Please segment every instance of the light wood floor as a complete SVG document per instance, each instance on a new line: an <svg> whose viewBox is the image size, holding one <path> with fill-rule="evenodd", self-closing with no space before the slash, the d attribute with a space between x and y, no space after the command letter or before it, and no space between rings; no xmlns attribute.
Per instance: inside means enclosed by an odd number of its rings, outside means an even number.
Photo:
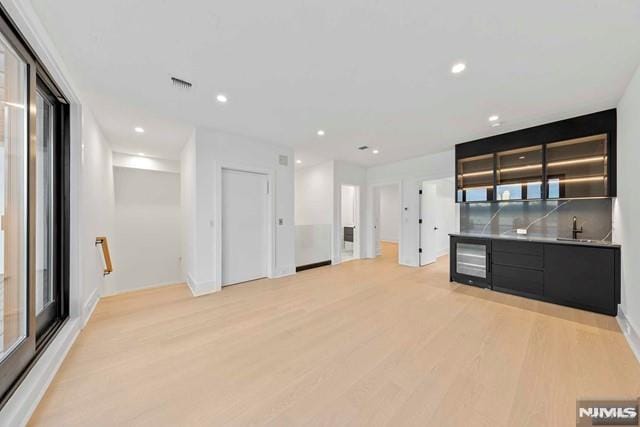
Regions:
<svg viewBox="0 0 640 427"><path fill-rule="evenodd" d="M32 419L31 425L82 426L121 425L172 426L195 425L298 425L563 426L575 425L575 401L577 397L636 398L640 395L640 367L612 318L448 282L448 261L444 257L435 264L419 269L399 266L394 246L385 244L383 258L351 262L335 267L324 267L277 280L265 280L226 288L219 293L194 299L184 284L122 295L103 299L72 349Z"/></svg>

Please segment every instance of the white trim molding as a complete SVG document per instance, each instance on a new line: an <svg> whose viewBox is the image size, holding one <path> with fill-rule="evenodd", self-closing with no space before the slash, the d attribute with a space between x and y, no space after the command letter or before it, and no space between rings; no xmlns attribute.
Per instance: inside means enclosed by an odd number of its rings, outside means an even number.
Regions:
<svg viewBox="0 0 640 427"><path fill-rule="evenodd" d="M635 330L633 326L625 315L621 307L620 306L619 311L617 318L618 323L628 343L639 362L640 362L640 331Z"/></svg>
<svg viewBox="0 0 640 427"><path fill-rule="evenodd" d="M98 289L95 289L85 303L83 308L82 321L82 327L84 327L87 323L94 311L98 303L100 298L99 296Z"/></svg>
<svg viewBox="0 0 640 427"><path fill-rule="evenodd" d="M187 284L193 296L196 297L205 295L221 291L221 286L214 281L196 282L189 273L187 276Z"/></svg>
<svg viewBox="0 0 640 427"><path fill-rule="evenodd" d="M38 360L22 382L16 391L3 408L0 420L0 427L8 427L25 426L28 422L55 376L57 372L76 339L81 329L80 319L76 318L68 320L46 350Z"/></svg>

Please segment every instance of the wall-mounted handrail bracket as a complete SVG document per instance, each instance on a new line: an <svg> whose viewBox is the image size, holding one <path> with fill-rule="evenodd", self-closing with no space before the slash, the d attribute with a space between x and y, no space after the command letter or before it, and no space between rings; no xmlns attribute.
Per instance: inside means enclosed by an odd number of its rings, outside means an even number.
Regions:
<svg viewBox="0 0 640 427"><path fill-rule="evenodd" d="M105 268L103 272L105 276L113 272L113 268L109 249L107 237L100 236L102 237L96 237L95 245L101 245L105 264Z"/></svg>

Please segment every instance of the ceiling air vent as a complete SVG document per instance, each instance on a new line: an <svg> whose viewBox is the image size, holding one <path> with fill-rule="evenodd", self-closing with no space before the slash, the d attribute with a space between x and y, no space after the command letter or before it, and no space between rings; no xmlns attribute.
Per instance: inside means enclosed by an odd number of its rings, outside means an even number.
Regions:
<svg viewBox="0 0 640 427"><path fill-rule="evenodd" d="M279 164L282 166L287 166L288 164L288 156L284 155L279 155Z"/></svg>
<svg viewBox="0 0 640 427"><path fill-rule="evenodd" d="M363 145L363 146L358 147L358 151L359 150L363 151L368 149L369 147L367 145Z"/></svg>
<svg viewBox="0 0 640 427"><path fill-rule="evenodd" d="M175 87L177 87L181 89L188 89L192 87L192 83L189 82L175 77L171 77L172 83Z"/></svg>

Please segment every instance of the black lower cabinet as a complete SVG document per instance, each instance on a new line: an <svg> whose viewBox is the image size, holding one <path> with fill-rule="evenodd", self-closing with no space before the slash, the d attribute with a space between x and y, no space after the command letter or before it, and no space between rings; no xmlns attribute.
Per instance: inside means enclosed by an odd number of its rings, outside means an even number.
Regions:
<svg viewBox="0 0 640 427"><path fill-rule="evenodd" d="M508 240L495 238L481 239L456 236L451 236L451 281L485 287L498 291L615 316L620 299L620 248L613 246L586 246L571 244Z"/></svg>
<svg viewBox="0 0 640 427"><path fill-rule="evenodd" d="M545 245L544 259L545 263L544 277L545 289L544 296L559 303L613 315L617 315L617 305L615 287L616 278L615 265L615 249L582 247L555 245Z"/></svg>

